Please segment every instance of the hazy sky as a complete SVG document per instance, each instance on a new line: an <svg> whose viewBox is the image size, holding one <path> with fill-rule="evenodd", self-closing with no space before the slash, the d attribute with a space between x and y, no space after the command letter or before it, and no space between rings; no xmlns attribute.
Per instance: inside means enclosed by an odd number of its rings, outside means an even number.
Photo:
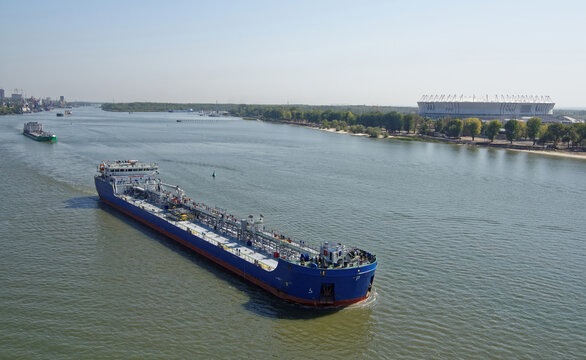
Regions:
<svg viewBox="0 0 586 360"><path fill-rule="evenodd" d="M10 94L14 88L23 89L27 96L64 96L69 100L108 101L215 102L279 104L292 103L323 104L415 105L422 94L507 94L550 95L559 107L586 106L586 1L500 1L316 1L92 1L4 1L0 3L0 86Z"/></svg>

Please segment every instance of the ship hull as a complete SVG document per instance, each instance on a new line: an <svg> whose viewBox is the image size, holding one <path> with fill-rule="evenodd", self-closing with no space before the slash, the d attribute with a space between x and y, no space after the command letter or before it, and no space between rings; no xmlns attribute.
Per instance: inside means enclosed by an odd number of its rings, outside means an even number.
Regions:
<svg viewBox="0 0 586 360"><path fill-rule="evenodd" d="M53 143L57 141L57 137L55 136L51 136L35 135L28 133L25 132L22 134L36 141L43 142L49 142Z"/></svg>
<svg viewBox="0 0 586 360"><path fill-rule="evenodd" d="M280 298L290 302L313 307L336 307L349 305L367 299L370 293L377 263L354 268L334 269L318 269L310 268L279 259L277 267L270 271L247 261L169 222L115 195L111 184L104 177L96 177L95 182L97 190L101 200L116 209L182 245L211 260L221 266Z"/></svg>

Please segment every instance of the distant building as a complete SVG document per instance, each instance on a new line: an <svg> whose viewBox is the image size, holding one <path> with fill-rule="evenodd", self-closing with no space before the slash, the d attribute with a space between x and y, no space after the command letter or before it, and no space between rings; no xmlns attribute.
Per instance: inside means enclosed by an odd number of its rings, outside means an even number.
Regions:
<svg viewBox="0 0 586 360"><path fill-rule="evenodd" d="M3 99L4 99L5 95L5 91L4 89L0 89L0 100Z"/></svg>
<svg viewBox="0 0 586 360"><path fill-rule="evenodd" d="M444 117L455 117L459 118L472 117L476 117L482 120L502 119L502 120L523 118L535 116L540 117L551 117L553 113L554 103L549 96L497 95L491 97L487 96L479 97L474 96L470 97L453 95L425 95L418 101L419 115L435 118Z"/></svg>
<svg viewBox="0 0 586 360"><path fill-rule="evenodd" d="M14 93L12 94L11 95L11 100L16 101L21 101L23 98L22 94Z"/></svg>

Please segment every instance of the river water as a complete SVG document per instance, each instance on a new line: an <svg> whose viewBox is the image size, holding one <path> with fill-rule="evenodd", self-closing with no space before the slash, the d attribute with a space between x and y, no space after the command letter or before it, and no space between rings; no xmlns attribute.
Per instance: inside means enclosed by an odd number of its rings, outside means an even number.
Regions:
<svg viewBox="0 0 586 360"><path fill-rule="evenodd" d="M304 128L236 119L207 118L188 113L109 113L90 107L73 109L73 116L58 118L54 112L0 117L0 198L0 359L103 359L270 358L443 359L583 359L586 341L586 161L509 151L441 144L378 140L328 133ZM379 261L372 298L363 303L335 311L313 310L287 304L99 202L92 182L96 167L101 160L136 159L159 162L162 180L183 187L190 197L243 216L263 213L266 225L298 239L319 243L325 240L355 245L376 253ZM38 143L21 135L23 122L38 121L58 135L57 144Z"/></svg>

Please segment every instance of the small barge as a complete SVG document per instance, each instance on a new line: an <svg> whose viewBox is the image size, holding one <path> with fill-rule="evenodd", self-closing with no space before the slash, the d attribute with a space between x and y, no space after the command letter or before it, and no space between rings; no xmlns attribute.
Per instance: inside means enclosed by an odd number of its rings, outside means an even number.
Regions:
<svg viewBox="0 0 586 360"><path fill-rule="evenodd" d="M42 124L37 122L28 122L24 124L23 132L23 136L24 135L34 140L42 142L49 142L53 143L57 141L57 136L54 134L44 131L43 132Z"/></svg>

